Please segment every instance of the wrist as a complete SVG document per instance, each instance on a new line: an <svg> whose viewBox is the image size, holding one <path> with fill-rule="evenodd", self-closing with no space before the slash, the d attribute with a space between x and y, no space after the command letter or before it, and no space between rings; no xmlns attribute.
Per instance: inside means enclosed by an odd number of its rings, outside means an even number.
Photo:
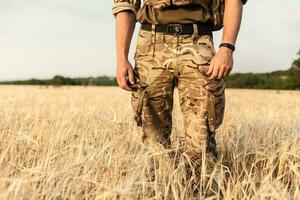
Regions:
<svg viewBox="0 0 300 200"><path fill-rule="evenodd" d="M117 59L118 64L119 63L128 62L128 57L126 56L118 56Z"/></svg>

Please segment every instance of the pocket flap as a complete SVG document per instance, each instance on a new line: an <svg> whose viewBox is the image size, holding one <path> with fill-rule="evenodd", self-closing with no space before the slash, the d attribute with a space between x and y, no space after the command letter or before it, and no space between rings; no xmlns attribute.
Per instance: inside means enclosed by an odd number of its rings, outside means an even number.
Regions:
<svg viewBox="0 0 300 200"><path fill-rule="evenodd" d="M217 96L221 95L224 92L225 88L225 82L222 78L221 80L215 80L209 81L206 85L206 87L207 91Z"/></svg>

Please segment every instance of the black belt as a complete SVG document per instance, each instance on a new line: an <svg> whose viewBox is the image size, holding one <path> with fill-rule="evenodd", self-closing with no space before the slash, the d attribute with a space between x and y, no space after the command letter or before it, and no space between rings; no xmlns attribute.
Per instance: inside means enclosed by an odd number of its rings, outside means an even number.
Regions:
<svg viewBox="0 0 300 200"><path fill-rule="evenodd" d="M194 29L193 24L157 24L159 25L155 25L155 31L157 32L161 32L173 35L189 34L193 34L194 33ZM199 35L211 35L212 33L212 32L209 25L207 24L197 24L198 32ZM151 31L152 29L152 24L144 23L140 27L144 30Z"/></svg>

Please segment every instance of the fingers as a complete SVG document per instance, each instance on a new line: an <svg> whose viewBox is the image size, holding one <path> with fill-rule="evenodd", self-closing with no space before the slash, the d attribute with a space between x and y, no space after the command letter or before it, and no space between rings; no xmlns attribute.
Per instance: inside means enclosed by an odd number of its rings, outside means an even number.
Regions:
<svg viewBox="0 0 300 200"><path fill-rule="evenodd" d="M132 91L132 88L137 86L136 82L135 84L135 79L133 70L131 65L129 61L127 60L123 60L119 62L117 66L117 80L119 87L123 89L128 91Z"/></svg>
<svg viewBox="0 0 300 200"><path fill-rule="evenodd" d="M120 78L120 83L121 81L120 87L125 90L130 91L131 91L131 89L127 83L126 78L126 74L123 74Z"/></svg>
<svg viewBox="0 0 300 200"><path fill-rule="evenodd" d="M127 83L126 79L128 71L126 70L122 71L119 71L118 73L117 80L119 87L125 90L130 91L131 91L131 89Z"/></svg>
<svg viewBox="0 0 300 200"><path fill-rule="evenodd" d="M212 65L210 69L207 73L207 75L211 75L209 77L210 80L215 79L221 79L229 75L232 69L232 67L227 66L219 64L220 65L215 65L217 64L213 65Z"/></svg>
<svg viewBox="0 0 300 200"><path fill-rule="evenodd" d="M226 70L224 66L222 67L220 67L219 70L218 74L217 79L220 79L224 77L224 73Z"/></svg>
<svg viewBox="0 0 300 200"><path fill-rule="evenodd" d="M229 69L225 70L224 75L224 77L228 76L230 73L232 69L233 68L227 68Z"/></svg>
<svg viewBox="0 0 300 200"><path fill-rule="evenodd" d="M206 71L206 75L211 75L211 74L213 71L213 63L212 61L207 72Z"/></svg>
<svg viewBox="0 0 300 200"><path fill-rule="evenodd" d="M213 68L211 75L209 78L210 80L215 79L218 77L219 69L220 68L216 65L214 65Z"/></svg>
<svg viewBox="0 0 300 200"><path fill-rule="evenodd" d="M205 73L208 75L210 80L217 79L221 79L225 77L229 74L232 69L232 67L226 65L221 63L219 63L213 60L211 63L211 64L207 72Z"/></svg>
<svg viewBox="0 0 300 200"><path fill-rule="evenodd" d="M233 59L229 66L229 70L228 68L226 75L224 76L228 76L231 72L233 68Z"/></svg>
<svg viewBox="0 0 300 200"><path fill-rule="evenodd" d="M128 69L128 78L131 85L131 87L132 87L136 88L137 86L136 82L135 81L134 73L131 67Z"/></svg>
<svg viewBox="0 0 300 200"><path fill-rule="evenodd" d="M130 69L128 71L128 75L129 81L132 85L135 84L134 76L133 71L134 70Z"/></svg>

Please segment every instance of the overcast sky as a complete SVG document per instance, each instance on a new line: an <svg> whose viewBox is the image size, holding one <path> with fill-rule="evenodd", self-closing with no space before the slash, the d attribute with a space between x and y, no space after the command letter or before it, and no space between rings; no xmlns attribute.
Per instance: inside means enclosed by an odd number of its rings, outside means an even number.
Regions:
<svg viewBox="0 0 300 200"><path fill-rule="evenodd" d="M114 19L111 14L112 0L13 0L0 0L0 80L6 80L36 78L47 78L57 74L73 77L82 76L115 75L115 64ZM235 61L234 72L264 72L289 68L300 47L300 0L249 0L244 9L243 22L237 44L237 49L235 55ZM220 33L215 35L215 45L219 43ZM133 52L133 48L131 48L131 57Z"/></svg>

